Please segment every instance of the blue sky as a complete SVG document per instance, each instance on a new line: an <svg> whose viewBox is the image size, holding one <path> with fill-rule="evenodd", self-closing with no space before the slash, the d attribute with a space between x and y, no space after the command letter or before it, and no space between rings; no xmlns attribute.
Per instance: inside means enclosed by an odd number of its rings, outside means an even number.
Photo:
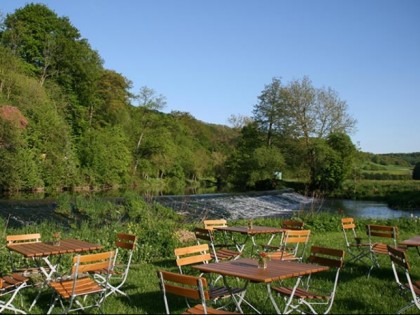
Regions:
<svg viewBox="0 0 420 315"><path fill-rule="evenodd" d="M250 116L261 92L273 77L280 77L284 83L308 76L316 88L331 87L348 105L348 113L357 120L357 131L351 135L354 144L362 151L376 153L399 153L420 152L420 0L356 0L348 1L326 0L215 0L211 1L185 0L70 0L50 0L38 1L0 0L0 11L4 14L10 13L30 2L44 3L59 16L66 16L103 59L105 68L114 70L133 82L133 92L137 93L142 86L146 86L165 96L167 100L166 113L174 110L188 112L201 121L218 124L228 124L228 119L232 114Z"/></svg>

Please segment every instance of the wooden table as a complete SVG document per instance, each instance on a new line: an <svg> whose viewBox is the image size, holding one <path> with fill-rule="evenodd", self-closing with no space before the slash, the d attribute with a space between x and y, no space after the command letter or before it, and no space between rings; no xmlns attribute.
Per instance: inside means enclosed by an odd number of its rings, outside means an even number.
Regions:
<svg viewBox="0 0 420 315"><path fill-rule="evenodd" d="M255 241L255 235L271 234L270 239L267 244L269 245L275 236L275 235L283 233L288 229L281 228L277 228L264 226L257 226L253 225L252 229L247 226L234 226L218 227L214 227L215 230L224 232L232 234L231 239L234 241L238 251L242 253L249 238L251 238L253 246L254 247L258 246ZM246 236L245 240L240 244L237 239L233 237L233 233L238 233Z"/></svg>
<svg viewBox="0 0 420 315"><path fill-rule="evenodd" d="M53 245L53 242L18 243L8 244L7 247L10 251L18 252L26 258L33 259L40 270L44 278L44 284L52 280L53 275L57 272L57 267L59 263L59 259L55 263L51 262L50 257L51 256L59 255L59 258L64 254L74 253L97 250L103 248L103 245L93 244L85 241L74 239L65 239L60 241L60 245ZM38 294L29 309L29 312L37 301L42 290L39 290ZM43 260L48 267L47 268L41 264Z"/></svg>
<svg viewBox="0 0 420 315"><path fill-rule="evenodd" d="M248 258L242 258L230 261L215 263L197 265L191 266L194 268L207 273L214 273L222 275L226 286L230 288L226 280L226 277L234 277L246 280L247 282L245 288L249 282L254 283L262 283L266 285L267 293L277 313L282 314L272 294L271 287L271 283L277 281L292 278L298 278L292 292L298 287L302 276L308 275L313 273L325 271L329 269L329 267L291 261L268 261L268 265L266 269L262 269L258 268L258 262L256 259ZM232 297L238 309L243 313L240 306L232 294ZM286 304L286 309L292 300L293 296L292 294Z"/></svg>
<svg viewBox="0 0 420 315"><path fill-rule="evenodd" d="M420 243L420 234L409 239L399 242L400 245L403 245L409 247L416 247L417 249L418 254L420 255L420 249L419 251Z"/></svg>

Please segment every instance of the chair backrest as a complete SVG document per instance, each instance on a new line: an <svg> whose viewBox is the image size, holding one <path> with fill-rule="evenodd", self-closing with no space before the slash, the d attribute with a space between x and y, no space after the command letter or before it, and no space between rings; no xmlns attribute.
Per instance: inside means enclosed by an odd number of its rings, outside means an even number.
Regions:
<svg viewBox="0 0 420 315"><path fill-rule="evenodd" d="M204 225L204 228L210 230L211 232L214 228L215 227L226 227L227 225L227 220L223 219L213 219L211 220L205 220L203 221Z"/></svg>
<svg viewBox="0 0 420 315"><path fill-rule="evenodd" d="M98 270L112 270L115 253L115 251L109 251L100 253L81 255L77 255L73 257L72 276L73 279L77 279L78 277L83 276L90 272L94 272Z"/></svg>
<svg viewBox="0 0 420 315"><path fill-rule="evenodd" d="M376 225L372 224L368 224L366 227L366 231L369 238L369 242L372 247L381 248L384 250L380 252L386 255L387 251L385 242L388 238L396 248L397 246L398 232L398 228L395 226ZM383 244L378 244L377 239L382 239Z"/></svg>
<svg viewBox="0 0 420 315"><path fill-rule="evenodd" d="M285 258L284 254L287 253L294 255L294 259L302 260L305 252L308 241L310 236L311 230L305 229L307 230L287 230L284 234L280 248L283 254L281 255L280 260Z"/></svg>
<svg viewBox="0 0 420 315"><path fill-rule="evenodd" d="M206 301L210 299L210 295L208 289L208 284L206 279L202 277L191 276L165 271L156 271L160 281L160 287L163 294L166 313L170 315L170 312L167 295L167 293L183 297L187 299L200 300L203 308L203 313L207 315L207 310Z"/></svg>
<svg viewBox="0 0 420 315"><path fill-rule="evenodd" d="M304 226L304 222L295 220L284 220L282 223L281 227L285 229L298 230L302 230Z"/></svg>
<svg viewBox="0 0 420 315"><path fill-rule="evenodd" d="M310 255L308 258L309 262L333 268L342 268L344 263L344 259L345 253L342 249L335 249L326 247L316 246L311 247Z"/></svg>
<svg viewBox="0 0 420 315"><path fill-rule="evenodd" d="M176 248L174 251L176 258L176 263L179 269L182 275L182 267L187 265L191 265L201 263L207 263L211 260L211 256L209 252L209 244L199 244L201 245L196 245L185 247L180 248Z"/></svg>
<svg viewBox="0 0 420 315"><path fill-rule="evenodd" d="M7 244L27 243L32 243L41 242L41 234L39 233L34 233L32 234L27 234L11 235L7 235L6 238Z"/></svg>
<svg viewBox="0 0 420 315"><path fill-rule="evenodd" d="M341 218L341 223L342 229L347 247L350 247L350 243L348 233L351 233L352 237L356 238L357 236L356 229L356 225L354 220L355 219L351 217Z"/></svg>
<svg viewBox="0 0 420 315"><path fill-rule="evenodd" d="M198 243L200 244L200 240L205 241L210 244L213 244L214 240L213 241L213 236L210 230L209 229L196 227L193 231Z"/></svg>
<svg viewBox="0 0 420 315"><path fill-rule="evenodd" d="M403 313L403 310L410 308L414 303L420 310L420 299L419 301L420 294L420 290L413 285L410 274L410 270L411 268L405 251L391 246L387 245L387 249L391 262L391 264L394 275L395 280L400 289L404 291L407 290L407 286L411 292L412 298L412 303L402 308L398 313ZM402 282L400 278L400 274L405 274L407 281L407 285Z"/></svg>

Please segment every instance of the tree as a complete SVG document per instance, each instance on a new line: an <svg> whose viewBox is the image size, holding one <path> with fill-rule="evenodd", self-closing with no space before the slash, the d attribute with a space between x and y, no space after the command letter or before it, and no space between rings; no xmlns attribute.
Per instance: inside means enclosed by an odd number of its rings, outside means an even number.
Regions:
<svg viewBox="0 0 420 315"><path fill-rule="evenodd" d="M414 167L412 177L415 180L420 180L420 162L417 162Z"/></svg>
<svg viewBox="0 0 420 315"><path fill-rule="evenodd" d="M318 164L321 159L315 155L321 152L313 146L313 142L319 139L327 139L330 134L337 133L349 133L353 131L356 121L347 114L347 103L339 99L336 92L330 88L316 89L309 78L305 76L302 80L293 80L284 87L279 79L274 78L271 84L267 85L259 96L260 102L253 108L254 119L259 129L267 135L267 144L272 145L276 136L280 141L276 145L283 148L285 156L291 155L285 151L290 148L294 149L293 159L299 160L304 159L306 167L309 171L309 176L313 181L318 176L315 172L318 168ZM290 144L290 139L299 144L299 150L295 150L294 146ZM300 157L295 157L296 152Z"/></svg>

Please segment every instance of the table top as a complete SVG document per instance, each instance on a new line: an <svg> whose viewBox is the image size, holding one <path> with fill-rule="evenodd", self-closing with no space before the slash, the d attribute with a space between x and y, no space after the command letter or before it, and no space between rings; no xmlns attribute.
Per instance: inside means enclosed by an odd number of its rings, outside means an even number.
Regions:
<svg viewBox="0 0 420 315"><path fill-rule="evenodd" d="M52 255L58 255L62 254L79 252L96 250L104 248L102 245L94 244L80 240L74 239L65 239L60 241L60 245L55 245L51 242L45 242L23 243L8 244L7 247L8 249L19 253L26 257L44 257Z"/></svg>
<svg viewBox="0 0 420 315"><path fill-rule="evenodd" d="M400 245L413 246L420 246L420 234L409 239L399 242Z"/></svg>
<svg viewBox="0 0 420 315"><path fill-rule="evenodd" d="M261 234L267 234L282 233L287 229L281 228L277 228L265 226L256 226L254 225L251 229L247 226L231 226L219 227L215 227L213 228L219 231L234 232L242 234L254 235Z"/></svg>
<svg viewBox="0 0 420 315"><path fill-rule="evenodd" d="M195 265L192 267L201 271L202 272L207 272L220 274L226 276L231 276L236 277L254 282L269 283L290 278L297 277L314 273L328 270L330 267L298 262L273 260L267 262L267 269L262 269L258 268L258 263L257 259L247 258L241 258L239 259L230 261L215 263Z"/></svg>

